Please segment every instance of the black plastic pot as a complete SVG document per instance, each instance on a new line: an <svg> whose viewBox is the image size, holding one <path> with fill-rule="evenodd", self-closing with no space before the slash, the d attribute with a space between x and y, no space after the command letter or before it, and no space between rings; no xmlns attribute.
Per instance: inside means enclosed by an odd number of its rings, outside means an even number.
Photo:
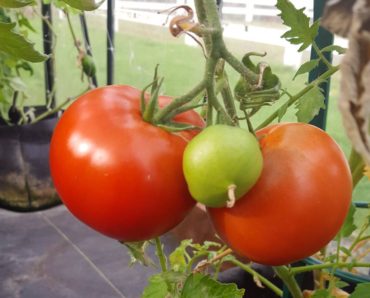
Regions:
<svg viewBox="0 0 370 298"><path fill-rule="evenodd" d="M251 275L240 268L236 267L220 273L218 281L225 283L235 283L240 289L242 288L246 290L244 297L273 298L278 298L278 296L268 288L262 288L257 286ZM355 274L341 270L335 270L335 276L336 276L349 285L343 288L343 290L351 294L359 283L370 282L370 276ZM272 267L258 264L252 264L253 269L262 275L284 291L283 298L292 298L288 291L284 286L281 280L276 275ZM302 289L313 290L314 288L312 271L297 275L296 278ZM320 264L320 261L314 258L310 257L296 264L298 266Z"/></svg>
<svg viewBox="0 0 370 298"><path fill-rule="evenodd" d="M235 267L224 271L219 274L218 280L223 283L235 283L239 289L246 289L243 297L264 298L280 298L274 292L267 288L258 287L252 276L248 273L239 267ZM269 280L277 286L282 288L282 282L274 273L272 267L257 264L253 264L252 268L259 273Z"/></svg>
<svg viewBox="0 0 370 298"><path fill-rule="evenodd" d="M50 175L48 158L49 154L49 144L53 130L58 119L56 114L52 116L34 124L18 126L9 126L4 124L0 124L0 207L15 211L34 211L43 209L54 206L61 203L53 186ZM46 110L44 107L34 107L37 115Z"/></svg>

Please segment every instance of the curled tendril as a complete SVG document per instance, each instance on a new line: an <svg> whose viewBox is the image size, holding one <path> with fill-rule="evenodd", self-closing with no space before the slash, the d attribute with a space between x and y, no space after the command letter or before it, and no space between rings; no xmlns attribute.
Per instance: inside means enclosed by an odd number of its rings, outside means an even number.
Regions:
<svg viewBox="0 0 370 298"><path fill-rule="evenodd" d="M181 33L192 32L198 35L200 34L199 29L199 23L194 22L194 13L192 8L186 5L180 5L161 12L165 12L168 11L168 15L164 24L166 24L173 13L178 10L181 9L185 10L187 14L186 15L182 15L176 16L172 18L169 24L170 33L175 37L179 36Z"/></svg>
<svg viewBox="0 0 370 298"><path fill-rule="evenodd" d="M181 5L174 7L164 11L158 13L168 12L166 20L164 24L167 24L170 17L176 10L182 9L186 11L186 15L179 15L172 18L169 24L169 29L172 36L177 37L181 35L181 34L185 34L192 38L197 44L201 46L202 49L205 56L205 50L202 44L196 36L202 37L201 30L201 25L194 20L194 13L192 8L186 5Z"/></svg>

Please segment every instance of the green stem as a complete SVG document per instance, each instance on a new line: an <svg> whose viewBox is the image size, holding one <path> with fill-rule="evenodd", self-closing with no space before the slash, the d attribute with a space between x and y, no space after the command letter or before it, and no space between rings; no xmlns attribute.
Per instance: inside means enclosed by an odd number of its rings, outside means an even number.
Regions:
<svg viewBox="0 0 370 298"><path fill-rule="evenodd" d="M277 296L282 297L283 297L283 291L270 281L262 275L253 269L252 269L250 265L247 265L235 259L231 261L231 262L242 269L250 274L254 277L258 278L262 283L274 292Z"/></svg>
<svg viewBox="0 0 370 298"><path fill-rule="evenodd" d="M298 267L294 267L290 269L290 274L294 275L298 274L315 270L329 269L334 267L339 268L352 268L357 267L370 268L370 263L350 263L340 262L338 263L324 263L311 265L307 265Z"/></svg>
<svg viewBox="0 0 370 298"><path fill-rule="evenodd" d="M307 93L319 82L323 81L327 79L339 70L339 66L333 66L332 68L328 70L306 86L306 87L296 94L290 98L288 102L287 103L287 107L284 105L274 112L260 124L257 128L257 130L262 128L268 125L274 121L280 114L281 110L285 109L293 104L299 99Z"/></svg>
<svg viewBox="0 0 370 298"><path fill-rule="evenodd" d="M206 91L207 89L207 98L211 106L214 107L217 112L219 112L228 125L233 125L233 121L219 102L217 98L217 96L215 92L215 87L214 80L216 67L218 60L219 59L211 57L207 59L206 68L206 76L205 76L207 84Z"/></svg>
<svg viewBox="0 0 370 298"><path fill-rule="evenodd" d="M69 13L67 10L64 10L64 12L66 16L69 28L70 31L74 42L74 44L76 48L79 53L81 52L81 49L80 44L77 38L73 28Z"/></svg>
<svg viewBox="0 0 370 298"><path fill-rule="evenodd" d="M205 9L203 0L195 0L194 2L196 10L197 17L200 23L202 24L206 24L207 22L207 15Z"/></svg>
<svg viewBox="0 0 370 298"><path fill-rule="evenodd" d="M230 52L229 51L223 43L220 48L221 56L231 67L245 78L252 85L256 85L258 82L258 75L254 73L254 72L250 70L238 59Z"/></svg>
<svg viewBox="0 0 370 298"><path fill-rule="evenodd" d="M289 290L293 298L303 298L303 295L301 290L297 282L294 277L286 266L276 266L275 265L274 270L281 280L283 281L285 285Z"/></svg>
<svg viewBox="0 0 370 298"><path fill-rule="evenodd" d="M213 125L213 108L211 103L208 99L207 102L207 108L206 121L206 125L207 127Z"/></svg>
<svg viewBox="0 0 370 298"><path fill-rule="evenodd" d="M249 132L256 136L255 131L250 120L250 118L246 110L243 110L245 117L245 118Z"/></svg>
<svg viewBox="0 0 370 298"><path fill-rule="evenodd" d="M34 124L46 118L51 115L56 113L69 103L71 100L72 102L72 98L68 98L59 105L53 109L45 112L40 115L33 120L30 124Z"/></svg>
<svg viewBox="0 0 370 298"><path fill-rule="evenodd" d="M165 107L159 110L154 117L154 123L160 123L167 119L167 116L171 114L172 116L172 111L173 111L190 102L191 101L198 95L203 91L205 90L206 84L206 80L204 79L186 94L175 99L168 105Z"/></svg>
<svg viewBox="0 0 370 298"><path fill-rule="evenodd" d="M189 273L193 270L193 267L196 261L197 261L201 258L205 257L209 255L209 252L207 251L200 253L192 257L189 262L188 262L186 271Z"/></svg>
<svg viewBox="0 0 370 298"><path fill-rule="evenodd" d="M221 95L223 99L224 105L226 109L226 111L232 120L233 121L233 125L238 126L239 126L239 122L237 118L237 113L234 101L233 95L231 90L226 72L224 71L222 75L223 77L223 85L221 91Z"/></svg>
<svg viewBox="0 0 370 298"><path fill-rule="evenodd" d="M333 68L333 66L326 58L321 51L319 47L318 47L316 42L313 42L312 45L313 49L314 49L318 56L321 60L327 67L329 69Z"/></svg>
<svg viewBox="0 0 370 298"><path fill-rule="evenodd" d="M159 237L155 238L156 249L156 253L158 257L160 264L162 272L167 272L167 263L166 258L164 253L163 248L161 241Z"/></svg>
<svg viewBox="0 0 370 298"><path fill-rule="evenodd" d="M349 248L349 252L353 253L352 252L355 248L358 243L362 241L363 241L364 236L363 238L364 233L368 230L368 229L370 225L369 221L366 221L362 226L358 234L355 239L352 243L350 247ZM365 239L366 241L366 238Z"/></svg>

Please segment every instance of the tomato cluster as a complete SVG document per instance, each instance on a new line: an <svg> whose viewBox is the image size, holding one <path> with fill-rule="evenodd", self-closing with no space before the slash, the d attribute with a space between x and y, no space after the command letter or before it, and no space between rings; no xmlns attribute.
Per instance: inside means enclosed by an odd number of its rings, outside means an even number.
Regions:
<svg viewBox="0 0 370 298"><path fill-rule="evenodd" d="M289 123L272 125L257 132L257 138L244 129L220 126L209 127L196 137L198 131L169 132L142 120L140 108L140 91L130 86L109 86L93 90L82 96L69 107L59 121L52 138L50 150L50 162L52 178L59 195L69 210L79 219L94 229L110 237L123 241L136 241L147 240L164 234L181 222L196 203L191 196L207 205L211 220L218 234L237 254L259 263L274 265L286 264L313 254L332 239L341 227L350 206L352 188L351 175L344 154L328 134L313 126L301 123ZM173 121L203 127L203 121L195 111L189 111L176 116ZM235 195L238 200L232 208L224 207L230 193L229 185L235 185ZM172 98L162 96L158 98L160 106L168 105Z"/></svg>

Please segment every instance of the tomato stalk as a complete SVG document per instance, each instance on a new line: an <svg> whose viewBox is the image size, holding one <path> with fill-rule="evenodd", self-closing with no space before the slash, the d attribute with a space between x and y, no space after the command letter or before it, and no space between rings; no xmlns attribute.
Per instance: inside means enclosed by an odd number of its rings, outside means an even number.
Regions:
<svg viewBox="0 0 370 298"><path fill-rule="evenodd" d="M221 90L221 94L224 102L224 107L217 97L217 93L215 81L215 77L217 77L217 65L222 61L226 61L249 82L251 86L258 84L259 76L251 70L229 52L224 42L222 34L222 27L219 18L217 7L214 0L195 0L196 12L200 23L197 30L203 39L205 47L206 61L204 76L202 81L186 94L177 98L167 106L159 110L154 114L152 122L162 124L168 122L173 117L187 108L191 109L195 107L188 104L197 96L203 92L206 92L208 101L207 125L213 125L212 113L213 109L217 112L219 122L231 125L238 125L234 100L226 75L222 73L224 82Z"/></svg>
<svg viewBox="0 0 370 298"><path fill-rule="evenodd" d="M282 297L283 297L283 291L270 281L262 275L260 274L256 271L252 269L250 265L245 264L241 262L236 259L235 259L231 261L231 262L242 269L250 274L254 277L261 281L261 283L262 283L274 292L277 296Z"/></svg>
<svg viewBox="0 0 370 298"><path fill-rule="evenodd" d="M54 108L43 113L30 122L30 124L34 124L48 117L49 116L54 114L61 110L69 103L75 98L69 97L57 106Z"/></svg>
<svg viewBox="0 0 370 298"><path fill-rule="evenodd" d="M221 71L223 72L218 75L221 77L221 85L222 83L221 90L221 95L223 99L224 105L228 114L231 118L233 122L234 125L239 126L239 122L238 120L237 113L234 101L233 95L231 90L226 72L223 70Z"/></svg>
<svg viewBox="0 0 370 298"><path fill-rule="evenodd" d="M303 298L303 295L301 290L297 282L294 277L289 270L287 266L275 266L273 268L275 272L284 283L288 289L291 294L293 298Z"/></svg>
<svg viewBox="0 0 370 298"><path fill-rule="evenodd" d="M257 130L262 128L265 127L271 123L277 118L278 118L282 111L283 110L289 107L293 104L312 89L314 87L319 83L329 78L330 77L339 70L339 66L333 66L328 70L313 81L311 82L303 89L296 94L290 97L290 98L287 103L282 106L265 119L257 128Z"/></svg>
<svg viewBox="0 0 370 298"><path fill-rule="evenodd" d="M162 272L166 272L168 271L167 266L167 262L163 249L163 245L159 237L156 237L155 239L156 249L156 253L158 257L160 264Z"/></svg>
<svg viewBox="0 0 370 298"><path fill-rule="evenodd" d="M290 274L295 275L316 270L329 269L334 267L334 266L338 269L343 268L347 268L349 269L357 267L360 268L360 267L365 268L370 268L370 263L356 262L351 263L341 262L336 263L328 262L329 263L324 263L311 265L307 265L296 267L290 268Z"/></svg>
<svg viewBox="0 0 370 298"><path fill-rule="evenodd" d="M204 260L198 263L194 269L193 272L203 272L209 266L219 261L222 261L222 259L229 255L233 253L233 251L229 248L221 252L211 259L209 260Z"/></svg>
<svg viewBox="0 0 370 298"><path fill-rule="evenodd" d="M179 109L180 109L184 106L190 102L203 91L205 90L206 82L205 78L187 93L173 100L170 104L163 108L159 110L153 118L155 123L161 123L161 122L169 120L177 114L179 113ZM182 112L184 111L183 109Z"/></svg>

